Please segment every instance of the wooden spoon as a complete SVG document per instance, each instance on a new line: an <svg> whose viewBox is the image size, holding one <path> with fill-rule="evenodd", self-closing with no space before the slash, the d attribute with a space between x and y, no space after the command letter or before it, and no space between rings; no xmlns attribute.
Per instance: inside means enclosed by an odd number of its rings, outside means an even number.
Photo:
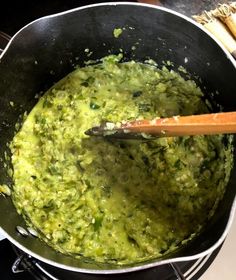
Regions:
<svg viewBox="0 0 236 280"><path fill-rule="evenodd" d="M183 136L192 135L206 135L215 134L232 133L236 133L236 112L228 112L224 113L217 113L197 115L187 116L176 116L169 118L158 118L151 120L138 120L123 122L119 124L115 124L110 122L106 122L100 126L94 127L90 129L85 132L86 135L95 136L100 136L112 138L125 139L144 139L142 138L151 139L157 137Z"/></svg>

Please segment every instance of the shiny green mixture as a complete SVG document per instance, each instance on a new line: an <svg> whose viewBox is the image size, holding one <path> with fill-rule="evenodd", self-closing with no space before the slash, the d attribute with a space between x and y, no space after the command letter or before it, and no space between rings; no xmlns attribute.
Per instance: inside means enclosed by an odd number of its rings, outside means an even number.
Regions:
<svg viewBox="0 0 236 280"><path fill-rule="evenodd" d="M107 56L101 63L77 69L47 91L25 120L20 130L15 136L11 144L14 187L12 195L14 203L19 213L23 215L29 225L38 231L40 238L58 251L78 257L85 256L97 261L124 264L137 262L162 256L176 249L194 236L210 218L223 194L228 181L232 163L231 146L223 144L223 135L167 138L148 141L110 141L103 138L89 137L84 134L86 130L105 121L117 122L141 118L152 119L158 117L204 113L209 110L202 100L203 94L193 81L184 79L177 73L166 68L158 69L156 67L135 62L120 63L117 56Z"/></svg>

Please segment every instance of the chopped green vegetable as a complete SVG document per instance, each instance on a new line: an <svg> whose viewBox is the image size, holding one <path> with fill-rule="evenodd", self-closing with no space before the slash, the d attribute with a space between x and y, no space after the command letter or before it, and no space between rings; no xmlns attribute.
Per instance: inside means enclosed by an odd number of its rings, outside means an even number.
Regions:
<svg viewBox="0 0 236 280"><path fill-rule="evenodd" d="M103 217L101 216L95 218L94 226L94 230L97 231L99 230L102 225Z"/></svg>
<svg viewBox="0 0 236 280"><path fill-rule="evenodd" d="M147 103L141 103L138 105L139 111L140 113L147 112L149 112L150 111L152 107L151 104Z"/></svg>
<svg viewBox="0 0 236 280"><path fill-rule="evenodd" d="M142 95L142 91L137 91L133 92L132 96L134 97L132 98L136 98Z"/></svg>
<svg viewBox="0 0 236 280"><path fill-rule="evenodd" d="M144 141L110 141L106 139L89 137L84 134L86 130L100 123L106 123L107 128L119 127L124 120L145 119L155 120L159 116L164 117L203 113L208 111L207 106L202 100L203 94L193 81L186 81L177 73L166 68L158 69L153 62L149 60L150 65L134 62L121 63L122 55L112 55L102 59L100 64L90 65L77 69L47 91L24 121L22 127L16 134L10 146L12 154L13 180L12 198L18 212L22 214L30 228L39 229L38 237L63 254L73 255L77 258L85 257L100 262L121 264L130 264L164 256L175 250L198 234L211 217L224 193L232 167L232 148L229 141L230 137L220 135L150 139L150 135L143 133ZM0 185L1 193L9 195L12 191L5 185Z"/></svg>
<svg viewBox="0 0 236 280"><path fill-rule="evenodd" d="M113 34L115 38L118 38L122 33L123 32L121 28L116 28L113 30Z"/></svg>
<svg viewBox="0 0 236 280"><path fill-rule="evenodd" d="M100 106L92 101L90 103L90 108L95 110L100 108Z"/></svg>

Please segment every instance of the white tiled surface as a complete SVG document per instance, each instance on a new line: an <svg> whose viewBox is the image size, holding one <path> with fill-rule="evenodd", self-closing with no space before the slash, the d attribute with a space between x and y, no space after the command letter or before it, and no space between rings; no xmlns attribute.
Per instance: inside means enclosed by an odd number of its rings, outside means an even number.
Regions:
<svg viewBox="0 0 236 280"><path fill-rule="evenodd" d="M214 261L208 269L200 279L201 280L236 280L236 218L235 216L233 224L227 237L219 253Z"/></svg>

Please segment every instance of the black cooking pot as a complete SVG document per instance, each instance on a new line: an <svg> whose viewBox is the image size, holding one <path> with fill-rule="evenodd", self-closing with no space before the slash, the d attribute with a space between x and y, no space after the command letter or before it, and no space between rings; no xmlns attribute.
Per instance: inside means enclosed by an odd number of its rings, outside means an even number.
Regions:
<svg viewBox="0 0 236 280"><path fill-rule="evenodd" d="M219 92L214 97L215 111L219 110L218 104L223 107L223 111L236 111L235 83L236 73L236 64L224 48L204 30L197 24L190 19L167 9L147 5L128 3L108 3L84 7L39 19L29 24L18 32L11 40L1 56L0 69L0 147L0 183L12 184L7 172L10 161L4 160L4 153L9 154L8 142L12 140L16 123L22 113L29 112L36 102L35 95L43 92L54 83L72 71L78 63L81 67L88 58L88 52L90 55L89 59L97 59L112 53L118 54L122 48L124 54L124 60L134 59L142 62L150 58L155 60L159 65L168 60L174 63L171 67L176 70L181 64L185 67L205 93L208 98L212 100L212 93ZM93 273L116 273L142 269L174 261L183 261L198 258L209 253L222 243L226 236L233 219L235 192L236 173L234 168L225 195L214 216L200 235L181 249L162 260L152 260L147 262L120 267L113 265L93 263L83 259L79 260L60 254L39 240L31 236L24 237L16 231L16 226L26 227L24 221L17 213L10 198L0 197L0 225L8 239L22 250L46 263L69 270ZM119 38L113 37L113 30L118 27L124 28L123 32ZM14 106L10 106L10 101L14 102Z"/></svg>

